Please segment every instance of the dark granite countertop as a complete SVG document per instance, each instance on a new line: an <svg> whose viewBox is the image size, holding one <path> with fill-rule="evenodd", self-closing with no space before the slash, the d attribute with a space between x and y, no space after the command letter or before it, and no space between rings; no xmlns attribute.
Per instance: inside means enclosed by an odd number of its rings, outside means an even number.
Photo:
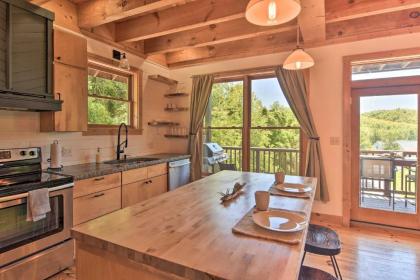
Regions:
<svg viewBox="0 0 420 280"><path fill-rule="evenodd" d="M74 177L74 180L81 180L116 173L127 170L145 167L162 163L185 159L190 158L190 155L182 154L154 154L152 155L140 156L143 158L156 158L156 160L141 162L126 163L120 164L90 163L67 166L64 166L61 171L56 171L53 173L64 175L69 175Z"/></svg>

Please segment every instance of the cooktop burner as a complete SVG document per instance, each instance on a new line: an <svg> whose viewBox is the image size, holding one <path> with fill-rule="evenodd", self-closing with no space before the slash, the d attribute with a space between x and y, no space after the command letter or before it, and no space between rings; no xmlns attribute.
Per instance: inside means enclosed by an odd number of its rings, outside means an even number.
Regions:
<svg viewBox="0 0 420 280"><path fill-rule="evenodd" d="M16 176L5 178L0 178L0 197L18 194L41 188L50 188L73 182L73 178L70 176L65 176L52 173L45 172L41 172L36 174L27 174L20 176Z"/></svg>
<svg viewBox="0 0 420 280"><path fill-rule="evenodd" d="M21 149L0 150L0 197L8 196L26 192L41 188L50 188L74 182L72 176L66 176L48 172L41 170L41 148L25 148Z"/></svg>

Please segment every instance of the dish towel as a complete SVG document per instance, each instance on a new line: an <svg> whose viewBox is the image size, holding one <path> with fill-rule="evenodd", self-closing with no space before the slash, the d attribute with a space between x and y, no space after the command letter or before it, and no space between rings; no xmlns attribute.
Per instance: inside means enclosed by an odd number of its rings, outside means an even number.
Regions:
<svg viewBox="0 0 420 280"><path fill-rule="evenodd" d="M28 192L27 205L27 221L31 221L35 222L40 220L46 218L46 214L51 211L50 204L49 192L48 188L42 188L44 189L39 189L31 191Z"/></svg>

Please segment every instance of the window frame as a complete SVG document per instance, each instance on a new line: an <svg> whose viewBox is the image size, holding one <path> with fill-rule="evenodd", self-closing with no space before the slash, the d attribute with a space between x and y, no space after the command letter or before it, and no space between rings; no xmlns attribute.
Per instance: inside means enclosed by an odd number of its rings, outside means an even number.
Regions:
<svg viewBox="0 0 420 280"><path fill-rule="evenodd" d="M128 99L126 100L114 98L90 95L88 91L88 97L93 97L103 99L107 99L119 101L128 102L130 110L129 115L130 125L128 125L128 130L129 134L140 135L142 134L142 82L143 74L140 69L131 66L129 70L119 68L116 62L110 59L91 54L88 54L88 68L94 68L106 72L126 77L129 79ZM117 135L119 125L93 124L88 124L88 130L82 134L85 135Z"/></svg>
<svg viewBox="0 0 420 280"><path fill-rule="evenodd" d="M305 163L308 139L301 127L252 127L251 113L252 111L251 97L252 89L252 80L273 78L277 78L273 70L275 69L257 68L255 69L249 69L233 72L232 73L228 72L222 73L221 76L216 76L214 83L236 82L241 81L243 82L243 122L242 127L238 126L226 127L221 127L203 126L202 133L206 130L219 129L242 129L242 171L250 171L251 163L251 129L300 129L299 144L299 174L302 175L305 173ZM304 74L308 85L309 83L309 72L305 70ZM203 139L203 135L201 135L201 139ZM308 96L309 94L309 88L308 90Z"/></svg>

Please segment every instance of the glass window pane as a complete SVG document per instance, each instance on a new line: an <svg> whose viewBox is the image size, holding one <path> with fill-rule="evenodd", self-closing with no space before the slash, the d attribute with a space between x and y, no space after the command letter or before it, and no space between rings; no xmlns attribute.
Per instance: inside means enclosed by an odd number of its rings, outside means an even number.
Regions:
<svg viewBox="0 0 420 280"><path fill-rule="evenodd" d="M243 119L243 81L233 81L235 82L215 83L213 86L212 91L207 110L205 121L205 126L208 127L242 127Z"/></svg>
<svg viewBox="0 0 420 280"><path fill-rule="evenodd" d="M222 163L229 164L234 164L237 170L242 170L242 129L204 129L203 134L203 143L212 142L217 143L223 148L225 152L228 156L228 159ZM209 173L213 173L212 166L208 166L204 158L204 171ZM216 172L219 168L217 165L215 170Z"/></svg>
<svg viewBox="0 0 420 280"><path fill-rule="evenodd" d="M130 126L130 102L119 101L107 99L92 97L88 97L88 124L114 125L118 125L123 122Z"/></svg>
<svg viewBox="0 0 420 280"><path fill-rule="evenodd" d="M411 58L413 59L397 60L391 60L372 63L358 63L352 66L352 80L363 80L376 79L398 77L416 76L420 75L420 58Z"/></svg>
<svg viewBox="0 0 420 280"><path fill-rule="evenodd" d="M129 79L128 77L106 72L92 68L89 68L88 83L88 89L89 95L101 96L119 99L128 100L129 98Z"/></svg>
<svg viewBox="0 0 420 280"><path fill-rule="evenodd" d="M283 94L276 78L270 78L266 79L262 79L252 80L252 111L251 126L254 127L258 126L267 127L273 127L299 126L299 125L286 99Z"/></svg>
<svg viewBox="0 0 420 280"><path fill-rule="evenodd" d="M299 147L300 133L300 129L251 129L251 171L253 172L274 173L279 171L283 171L287 174L295 175L299 175L299 156L300 152Z"/></svg>
<svg viewBox="0 0 420 280"><path fill-rule="evenodd" d="M365 208L407 213L416 213L416 204L417 188L416 184L417 162L418 120L417 95L412 94L399 95L365 96L360 97L360 180L359 197L360 207Z"/></svg>

